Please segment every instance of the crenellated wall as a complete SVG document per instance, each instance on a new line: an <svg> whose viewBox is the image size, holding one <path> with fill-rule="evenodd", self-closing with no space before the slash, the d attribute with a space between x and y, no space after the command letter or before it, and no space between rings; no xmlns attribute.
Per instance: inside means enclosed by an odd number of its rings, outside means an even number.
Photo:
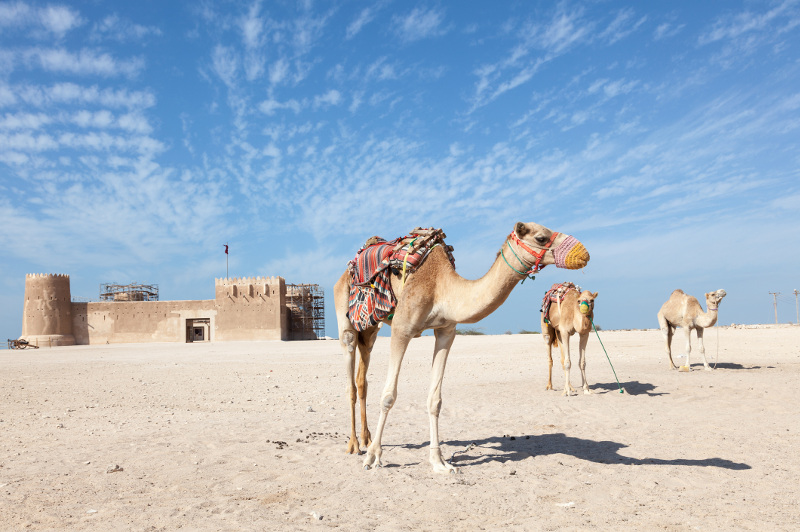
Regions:
<svg viewBox="0 0 800 532"><path fill-rule="evenodd" d="M71 302L69 275L29 274L26 278L26 285L22 337L35 345L43 346L151 342L178 342L197 341L199 335L203 341L289 340L289 315L286 305L286 288L284 279L277 276L215 279L215 299L194 301L131 301Z"/></svg>
<svg viewBox="0 0 800 532"><path fill-rule="evenodd" d="M285 306L286 293L285 282L281 276L265 277L229 278L215 279L215 297L217 312L217 320L214 329L217 340L288 340L288 315Z"/></svg>

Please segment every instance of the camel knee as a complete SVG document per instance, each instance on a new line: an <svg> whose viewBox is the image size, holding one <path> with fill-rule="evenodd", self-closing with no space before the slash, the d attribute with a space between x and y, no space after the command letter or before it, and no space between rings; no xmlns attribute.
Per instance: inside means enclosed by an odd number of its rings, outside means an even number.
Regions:
<svg viewBox="0 0 800 532"><path fill-rule="evenodd" d="M396 400L396 397L394 393L388 392L383 395L381 399L381 408L383 412L388 412L393 406Z"/></svg>
<svg viewBox="0 0 800 532"><path fill-rule="evenodd" d="M351 354L355 354L355 347L356 343L355 332L351 330L347 330L342 333L341 338L341 343L347 350Z"/></svg>
<svg viewBox="0 0 800 532"><path fill-rule="evenodd" d="M429 401L428 408L429 414L435 417L439 416L442 404L442 401L440 397L439 399L432 399Z"/></svg>

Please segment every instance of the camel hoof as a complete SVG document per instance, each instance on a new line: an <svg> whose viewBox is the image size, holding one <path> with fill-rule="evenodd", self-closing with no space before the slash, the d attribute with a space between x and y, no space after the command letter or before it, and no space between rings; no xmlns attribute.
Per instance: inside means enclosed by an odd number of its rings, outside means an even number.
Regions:
<svg viewBox="0 0 800 532"><path fill-rule="evenodd" d="M366 471L371 469L369 465L365 465L364 464L363 469Z"/></svg>
<svg viewBox="0 0 800 532"><path fill-rule="evenodd" d="M683 365L685 366L680 366L679 371L682 372L690 372L691 370L692 369L688 366Z"/></svg>
<svg viewBox="0 0 800 532"><path fill-rule="evenodd" d="M583 395L592 395L593 393L592 391L588 389L584 389L583 393L585 394Z"/></svg>

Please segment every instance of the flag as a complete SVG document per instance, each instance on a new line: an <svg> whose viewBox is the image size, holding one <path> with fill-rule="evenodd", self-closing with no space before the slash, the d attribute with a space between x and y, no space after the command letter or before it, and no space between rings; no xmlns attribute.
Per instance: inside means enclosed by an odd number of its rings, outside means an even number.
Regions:
<svg viewBox="0 0 800 532"><path fill-rule="evenodd" d="M225 249L225 253L227 256L228 252L228 245L226 245L228 244L224 245Z"/></svg>

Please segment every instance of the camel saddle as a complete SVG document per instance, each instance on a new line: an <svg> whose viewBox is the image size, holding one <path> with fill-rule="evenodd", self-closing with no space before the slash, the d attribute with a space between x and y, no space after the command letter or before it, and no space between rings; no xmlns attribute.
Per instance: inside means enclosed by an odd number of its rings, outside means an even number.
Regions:
<svg viewBox="0 0 800 532"><path fill-rule="evenodd" d="M446 236L441 229L417 227L408 235L389 241L377 236L371 237L348 264L351 277L351 283L347 316L357 331L363 331L386 319L391 320L396 301L391 285L391 274L399 275L404 282L407 275L415 271L424 261L431 249L439 245L443 247L451 263L455 265L452 246L447 246L444 240Z"/></svg>
<svg viewBox="0 0 800 532"><path fill-rule="evenodd" d="M551 303L555 302L559 303L563 301L568 292L575 290L579 292L581 291L581 287L571 282L554 283L550 289L546 292L542 302L541 312L543 313L545 323L549 323L549 312Z"/></svg>

